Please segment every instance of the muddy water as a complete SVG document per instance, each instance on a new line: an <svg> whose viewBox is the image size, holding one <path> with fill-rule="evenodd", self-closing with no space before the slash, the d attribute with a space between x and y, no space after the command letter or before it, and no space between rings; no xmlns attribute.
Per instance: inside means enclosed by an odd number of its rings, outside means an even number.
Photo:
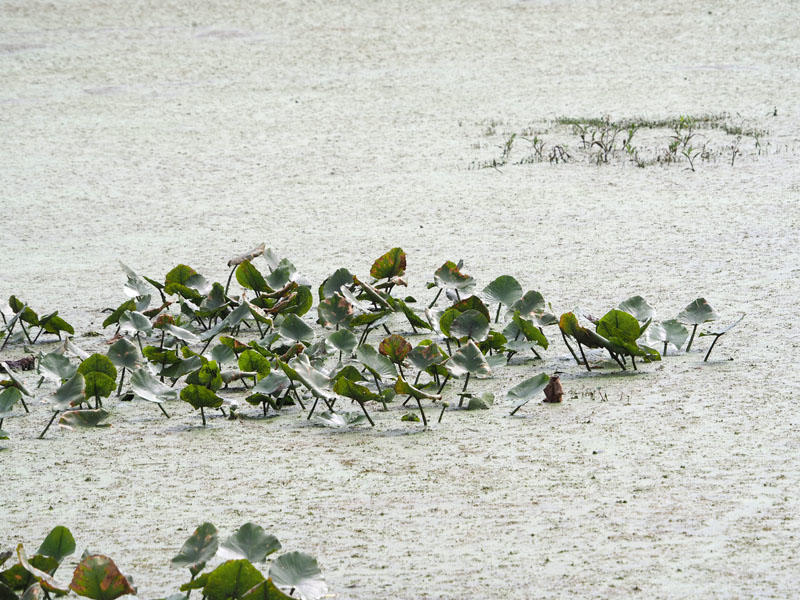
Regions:
<svg viewBox="0 0 800 600"><path fill-rule="evenodd" d="M0 190L5 217L0 238L0 293L18 293L42 311L57 308L83 332L101 329L102 309L123 300L118 259L153 277L184 261L212 278L223 279L227 257L264 241L289 257L315 283L341 265L364 275L375 257L397 244L408 252L411 293L427 299L424 283L444 260L463 258L481 287L503 272L517 276L525 288L540 290L559 312L580 306L597 315L632 294L641 294L667 318L701 294L728 320L747 312L744 323L719 343L708 365L701 353L671 358L634 374L583 373L556 339L543 364L521 363L476 386L501 398L490 412L446 414L442 424L424 432L399 420L403 409L375 413L377 428L340 433L309 426L297 412L275 419L213 420L205 431L188 407L171 406L172 420L147 405L115 404L110 430L52 431L44 442L34 439L48 418L44 386L29 416L6 420L10 449L1 453L0 542L33 545L57 522L70 526L82 546L110 554L136 579L142 597L155 597L185 578L166 564L195 525L210 519L225 533L252 519L276 535L286 547L316 554L337 598L422 598L591 596L708 597L791 596L798 548L798 426L793 363L798 241L798 41L792 3L673 3L666 7L633 3L519 2L488 3L227 4L76 2L55 5L13 0L0 6ZM733 168L720 159L698 168L536 164L495 170L467 170L487 142L480 132L488 119L516 128L561 115L651 118L724 112L770 131L768 152L758 155L751 139ZM501 401L505 390L535 373L563 370L564 405L530 405L512 420ZM84 338L82 345L101 348L103 339Z"/></svg>

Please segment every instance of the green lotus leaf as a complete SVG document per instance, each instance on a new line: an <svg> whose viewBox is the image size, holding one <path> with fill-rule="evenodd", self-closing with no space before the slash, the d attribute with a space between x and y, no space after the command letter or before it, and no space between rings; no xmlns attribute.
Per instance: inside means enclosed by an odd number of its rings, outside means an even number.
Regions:
<svg viewBox="0 0 800 600"><path fill-rule="evenodd" d="M65 557L74 553L76 548L75 541L69 529L60 525L53 528L42 543L37 551L37 554L51 557L60 563Z"/></svg>
<svg viewBox="0 0 800 600"><path fill-rule="evenodd" d="M549 382L550 378L547 374L542 373L534 377L525 380L507 392L506 398L514 403L512 415L520 408L526 404L532 399L541 394Z"/></svg>
<svg viewBox="0 0 800 600"><path fill-rule="evenodd" d="M152 324L146 316L140 312L134 311L125 311L119 318L118 323L121 331L135 334L140 333L147 335L152 332Z"/></svg>
<svg viewBox="0 0 800 600"><path fill-rule="evenodd" d="M19 319L31 325L35 326L39 325L39 318L35 311L34 311L24 303L13 295L9 297L8 305L15 314L19 315Z"/></svg>
<svg viewBox="0 0 800 600"><path fill-rule="evenodd" d="M432 394L418 388L405 381L402 377L399 377L395 383L394 388L395 393L399 395L410 395L418 400L426 399L435 400L440 400L442 395L436 394Z"/></svg>
<svg viewBox="0 0 800 600"><path fill-rule="evenodd" d="M309 555L298 552L292 552L281 555L270 565L269 576L278 588L285 590L294 589L299 595L302 600L317 600L327 593L327 586L324 580L316 559Z"/></svg>
<svg viewBox="0 0 800 600"><path fill-rule="evenodd" d="M278 329L281 335L293 341L299 342L310 345L314 338L314 334L313 329L295 314L288 314L280 325Z"/></svg>
<svg viewBox="0 0 800 600"><path fill-rule="evenodd" d="M360 403L372 401L381 402L381 397L364 386L358 384L345 377L341 377L335 380L333 390L336 394L350 398Z"/></svg>
<svg viewBox="0 0 800 600"><path fill-rule="evenodd" d="M336 381L341 378L345 378L351 381L356 382L365 380L365 378L361 372L355 366L351 365L347 365L331 376L332 381Z"/></svg>
<svg viewBox="0 0 800 600"><path fill-rule="evenodd" d="M468 374L475 376L482 376L487 377L493 375L484 355L473 341L470 340L455 352L445 364L445 366L452 376L457 377Z"/></svg>
<svg viewBox="0 0 800 600"><path fill-rule="evenodd" d="M346 329L341 329L334 332L327 337L326 340L329 345L335 349L347 355L350 355L357 345L358 341L355 335L350 331Z"/></svg>
<svg viewBox="0 0 800 600"><path fill-rule="evenodd" d="M105 375L114 380L117 378L117 371L111 360L107 356L97 353L90 356L81 362L77 369L77 371L85 376L90 373L100 373Z"/></svg>
<svg viewBox="0 0 800 600"><path fill-rule="evenodd" d="M544 349L548 349L549 343L545 336L533 322L522 317L518 311L515 311L512 321L528 341L533 342Z"/></svg>
<svg viewBox="0 0 800 600"><path fill-rule="evenodd" d="M72 591L81 596L95 600L114 600L121 596L131 594L135 595L136 591L127 579L119 570L111 558L101 555L91 555L84 558L75 570L72 581L69 586Z"/></svg>
<svg viewBox="0 0 800 600"><path fill-rule="evenodd" d="M36 554L26 561L31 570L27 569L20 563L15 564L9 568L0 573L0 586L4 586L5 590L0 590L0 596L4 597L1 592L4 592L10 600L17 600L18 596L12 592L24 591L36 583L38 579L32 571L38 571L46 574L51 571L57 569L59 564L54 558ZM10 556L12 552L6 553Z"/></svg>
<svg viewBox="0 0 800 600"><path fill-rule="evenodd" d="M271 579L266 579L255 586L244 596L242 600L292 600L292 597L285 594L278 589L274 584Z"/></svg>
<svg viewBox="0 0 800 600"><path fill-rule="evenodd" d="M559 322L559 327L564 334L574 338L581 344L590 348L609 348L609 342L604 338L593 331L581 326L576 316L572 312L568 312L561 315ZM638 329L638 321L637 323L637 331Z"/></svg>
<svg viewBox="0 0 800 600"><path fill-rule="evenodd" d="M224 559L245 559L253 563L265 561L267 556L282 548L280 542L272 535L267 534L263 528L256 524L249 522L240 527L236 532L220 544L218 555Z"/></svg>
<svg viewBox="0 0 800 600"><path fill-rule="evenodd" d="M56 390L51 403L52 409L56 411L63 411L80 404L85 398L85 383L83 375L76 372L72 377L65 382Z"/></svg>
<svg viewBox="0 0 800 600"><path fill-rule="evenodd" d="M494 394L487 392L478 397L470 397L465 410L486 410L490 409L494 402Z"/></svg>
<svg viewBox="0 0 800 600"><path fill-rule="evenodd" d="M209 600L239 600L250 590L266 578L246 559L227 561L212 571L209 575L206 584L203 589L203 596Z"/></svg>
<svg viewBox="0 0 800 600"><path fill-rule="evenodd" d="M448 338L453 337L451 330L451 325L461 313L461 312L453 308L449 308L442 312L439 318L439 327L442 333Z"/></svg>
<svg viewBox="0 0 800 600"><path fill-rule="evenodd" d="M469 293L475 286L475 280L470 276L461 272L458 265L451 261L447 261L434 272L434 281L437 286L444 289L453 289Z"/></svg>
<svg viewBox="0 0 800 600"><path fill-rule="evenodd" d="M699 325L711 321L717 320L718 316L708 303L704 298L698 298L685 307L677 316L677 320L683 323L694 325Z"/></svg>
<svg viewBox="0 0 800 600"><path fill-rule="evenodd" d="M291 301L281 310L281 314L285 314L292 313L298 316L301 316L305 314L311 309L313 302L313 295L309 288L305 286L298 286Z"/></svg>
<svg viewBox="0 0 800 600"><path fill-rule="evenodd" d="M45 378L59 383L73 376L77 370L77 366L71 363L69 359L60 352L52 352L40 357L37 363L37 372Z"/></svg>
<svg viewBox="0 0 800 600"><path fill-rule="evenodd" d="M167 324L164 328L165 331L174 337L188 344L193 344L197 343L201 340L197 335L190 331L172 324Z"/></svg>
<svg viewBox="0 0 800 600"><path fill-rule="evenodd" d="M11 415L15 404L22 398L21 392L15 387L9 387L4 389L0 393L0 420L1 420Z"/></svg>
<svg viewBox="0 0 800 600"><path fill-rule="evenodd" d="M223 384L221 375L221 371L218 365L215 361L207 361L197 370L191 373L187 376L186 381L189 384L201 385L212 391L218 391Z"/></svg>
<svg viewBox="0 0 800 600"><path fill-rule="evenodd" d="M85 390L85 398L91 398L108 397L116 388L116 381L103 373L92 371L84 374Z"/></svg>
<svg viewBox="0 0 800 600"><path fill-rule="evenodd" d="M120 266L126 274L126 282L123 286L123 290L128 297L133 298L149 295L152 291L152 289L145 279L139 275L129 267L120 261L119 262Z"/></svg>
<svg viewBox="0 0 800 600"><path fill-rule="evenodd" d="M185 375L198 370L204 363L204 358L199 356L192 356L186 359L178 361L165 367L159 373L160 376L168 377L175 380Z"/></svg>
<svg viewBox="0 0 800 600"><path fill-rule="evenodd" d="M449 331L451 336L459 338L467 337L478 342L483 341L487 337L490 327L489 322L485 315L477 310L469 309L455 317L449 326Z"/></svg>
<svg viewBox="0 0 800 600"><path fill-rule="evenodd" d="M331 382L330 378L312 366L307 355L303 354L292 360L288 363L299 381L315 396L329 398L332 394L330 388ZM286 373L291 378L288 372Z"/></svg>
<svg viewBox="0 0 800 600"><path fill-rule="evenodd" d="M179 285L188 287L188 283L191 277L198 273L192 268L183 264L179 264L167 273L165 280L164 291L168 294L174 294L174 286Z"/></svg>
<svg viewBox="0 0 800 600"><path fill-rule="evenodd" d="M94 409L74 410L63 412L58 422L59 426L69 429L73 429L76 427L109 427L110 423L101 423L111 414L102 408Z"/></svg>
<svg viewBox="0 0 800 600"><path fill-rule="evenodd" d="M172 558L171 563L172 567L181 568L187 567L198 573L209 560L215 556L218 548L218 533L216 527L208 521L199 526L185 542L176 556Z"/></svg>
<svg viewBox="0 0 800 600"><path fill-rule="evenodd" d="M397 298L393 300L395 306L395 310L399 310L402 311L405 317L414 328L427 329L432 329L432 326L424 320L402 299Z"/></svg>
<svg viewBox="0 0 800 600"><path fill-rule="evenodd" d="M509 308L523 296L523 291L521 286L515 278L509 275L503 275L498 277L483 289L483 293L491 302L495 302L503 305Z"/></svg>
<svg viewBox="0 0 800 600"><path fill-rule="evenodd" d="M406 253L400 248L397 247L390 250L374 262L370 271L370 275L374 280L385 279L397 276L401 276L405 273L406 267Z"/></svg>
<svg viewBox="0 0 800 600"><path fill-rule="evenodd" d="M325 426L335 428L343 428L358 425L366 421L366 417L363 413L351 412L337 412L325 411L314 414L315 421Z"/></svg>
<svg viewBox="0 0 800 600"><path fill-rule="evenodd" d="M319 289L320 300L327 298L341 292L339 291L343 285L351 285L353 282L353 275L348 269L344 268L338 269L323 282Z"/></svg>
<svg viewBox="0 0 800 600"><path fill-rule="evenodd" d="M714 328L706 332L701 332L698 337L713 336L719 336L723 335L735 327L743 320L746 315L742 314L737 320L729 324L720 327Z"/></svg>
<svg viewBox="0 0 800 600"><path fill-rule="evenodd" d="M401 418L401 421L406 422L418 422L421 420L419 416L415 413L407 412L409 413L405 413Z"/></svg>
<svg viewBox="0 0 800 600"><path fill-rule="evenodd" d="M149 345L142 348L142 353L147 360L153 363L164 365L169 365L179 363L181 360L176 351L167 349L161 349L158 347Z"/></svg>
<svg viewBox="0 0 800 600"><path fill-rule="evenodd" d="M183 388L180 393L180 398L191 405L194 409L207 408L217 408L221 406L223 402L222 398L218 397L212 390L202 385L194 384L190 384Z"/></svg>
<svg viewBox="0 0 800 600"><path fill-rule="evenodd" d="M490 330L487 335L486 339L477 345L485 355L490 350L502 352L508 340L507 336L502 333L492 330Z"/></svg>
<svg viewBox="0 0 800 600"><path fill-rule="evenodd" d="M18 376L17 374L7 362L0 361L0 366L2 366L8 379L13 387L17 388L24 396L32 396L32 393ZM5 385L8 386L7 380Z"/></svg>
<svg viewBox="0 0 800 600"><path fill-rule="evenodd" d="M235 275L237 280L242 287L252 290L258 293L266 293L271 292L273 288L268 285L264 277L260 272L249 260L245 260L236 267Z"/></svg>
<svg viewBox="0 0 800 600"><path fill-rule="evenodd" d="M378 289L369 284L358 279L355 275L353 278L354 283L362 289L364 294L369 300L382 307L388 309L393 310L392 306ZM343 289L343 295L345 295Z"/></svg>
<svg viewBox="0 0 800 600"><path fill-rule="evenodd" d="M612 309L601 318L597 323L596 330L598 334L613 342L619 342L635 344L636 340L640 337L642 330L636 318L630 314L617 309Z"/></svg>
<svg viewBox="0 0 800 600"><path fill-rule="evenodd" d="M386 357L380 354L375 348L368 344L363 344L356 349L356 359L360 362L376 377L380 380L384 380L384 378L394 378L398 375L394 364Z"/></svg>
<svg viewBox="0 0 800 600"><path fill-rule="evenodd" d="M283 371L278 369L270 371L268 375L259 381L251 390L255 393L259 393L269 395L278 395L284 391L289 387L289 379Z"/></svg>
<svg viewBox="0 0 800 600"><path fill-rule="evenodd" d="M182 584L179 589L183 592L186 592L197 589L202 589L206 584L208 580L209 572L207 572L200 575L186 583ZM190 568L190 571L193 575L203 569L206 563L204 563L195 568ZM188 595L183 593L183 600L188 600Z"/></svg>
<svg viewBox="0 0 800 600"><path fill-rule="evenodd" d="M687 328L682 325L679 321L672 319L673 320L668 320L661 323L666 333L666 341L674 345L678 349L680 349L689 336L689 332Z"/></svg>
<svg viewBox="0 0 800 600"><path fill-rule="evenodd" d="M401 364L412 349L411 344L402 336L397 334L393 334L381 341L378 348L379 353L389 358L394 364Z"/></svg>
<svg viewBox="0 0 800 600"><path fill-rule="evenodd" d="M461 313L470 310L476 310L483 314L489 322L492 319L487 307L484 303L478 296L472 295L467 298L457 302L450 307Z"/></svg>
<svg viewBox="0 0 800 600"><path fill-rule="evenodd" d="M523 318L530 318L544 312L546 308L545 300L540 292L536 291L528 291L518 300L510 306L511 312L519 312Z"/></svg>
<svg viewBox="0 0 800 600"><path fill-rule="evenodd" d="M410 363L419 370L423 371L434 365L440 364L446 360L447 356L438 345L429 340L423 340L420 344L413 348L407 357Z"/></svg>
<svg viewBox="0 0 800 600"><path fill-rule="evenodd" d="M347 286L342 286L339 291L339 294L345 298L353 307L360 310L365 313L370 313L374 310L372 305L356 296ZM353 276L353 282L358 278Z"/></svg>
<svg viewBox="0 0 800 600"><path fill-rule="evenodd" d="M140 354L136 345L125 338L121 338L109 347L107 356L116 367L125 368L129 370L135 369L140 363Z"/></svg>
<svg viewBox="0 0 800 600"><path fill-rule="evenodd" d="M24 550L23 546L20 542L17 547L17 556L19 561L19 565L47 590L62 595L68 591L68 585L57 582L52 575L59 566L59 562L57 559L39 554L32 557L29 561ZM31 585L32 581L29 581L27 585Z"/></svg>
<svg viewBox="0 0 800 600"><path fill-rule="evenodd" d="M285 266L281 266L272 270L266 278L267 284L274 289L281 289L289 282L294 271L293 267Z"/></svg>
<svg viewBox="0 0 800 600"><path fill-rule="evenodd" d="M340 294L336 293L320 301L317 307L321 324L326 327L330 327L340 325L345 325L349 320L353 314L353 306Z"/></svg>
<svg viewBox="0 0 800 600"><path fill-rule="evenodd" d="M39 324L47 333L54 334L59 334L59 332L64 331L70 334L74 334L74 328L62 318L58 316L58 311L54 312L41 318Z"/></svg>
<svg viewBox="0 0 800 600"><path fill-rule="evenodd" d="M622 311L634 316L638 321L643 322L650 320L654 317L655 313L654 309L649 305L643 297L637 295L627 299L619 304L618 308Z"/></svg>
<svg viewBox="0 0 800 600"><path fill-rule="evenodd" d="M202 301L197 312L201 316L207 316L214 315L228 304L228 301L225 295L224 287L221 283L215 282L206 296Z"/></svg>
<svg viewBox="0 0 800 600"><path fill-rule="evenodd" d="M221 343L212 348L210 355L212 360L216 361L220 365L238 361L234 350L224 343Z"/></svg>
<svg viewBox="0 0 800 600"><path fill-rule="evenodd" d="M368 325L372 328L378 327L388 321L392 314L392 312L388 310L383 310L385 311L371 312L359 315L353 318L350 322L350 327L358 327Z"/></svg>
<svg viewBox="0 0 800 600"><path fill-rule="evenodd" d="M139 369L132 372L130 380L131 387L135 396L144 400L160 404L160 403L170 401L177 400L178 394L177 390L162 383L157 379L146 369Z"/></svg>
<svg viewBox="0 0 800 600"><path fill-rule="evenodd" d="M258 379L261 379L269 373L271 369L271 364L266 358L256 351L251 349L248 349L241 353L238 359L238 366L242 371L259 373Z"/></svg>

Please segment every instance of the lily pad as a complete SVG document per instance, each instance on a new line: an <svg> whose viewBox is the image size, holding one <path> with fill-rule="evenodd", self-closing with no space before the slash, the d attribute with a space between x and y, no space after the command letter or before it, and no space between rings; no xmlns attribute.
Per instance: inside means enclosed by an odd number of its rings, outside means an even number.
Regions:
<svg viewBox="0 0 800 600"><path fill-rule="evenodd" d="M59 426L69 429L73 429L77 427L110 427L110 423L102 423L111 413L101 408L96 409L74 410L63 412L58 422Z"/></svg>
<svg viewBox="0 0 800 600"><path fill-rule="evenodd" d="M120 317L118 323L121 331L134 334L139 333L147 335L152 332L152 324L146 316L140 312L136 311L125 311Z"/></svg>
<svg viewBox="0 0 800 600"><path fill-rule="evenodd" d="M511 414L515 414L518 410L532 399L541 394L549 382L550 378L547 374L543 373L525 380L507 392L506 398L514 403L514 407Z"/></svg>
<svg viewBox="0 0 800 600"><path fill-rule="evenodd" d="M54 558L60 563L65 557L74 553L76 548L75 541L70 531L67 527L59 525L53 528L42 543L36 553Z"/></svg>
<svg viewBox="0 0 800 600"><path fill-rule="evenodd" d="M72 377L77 370L77 366L71 363L69 359L60 352L52 352L40 357L37 365L38 373L45 378L59 383Z"/></svg>
<svg viewBox="0 0 800 600"><path fill-rule="evenodd" d="M350 355L357 345L358 341L355 335L350 331L346 329L341 329L329 335L326 340L330 346L346 355Z"/></svg>
<svg viewBox="0 0 800 600"><path fill-rule="evenodd" d="M78 405L85 399L85 384L83 375L76 372L72 377L61 385L55 392L51 405L54 411L63 411Z"/></svg>
<svg viewBox="0 0 800 600"><path fill-rule="evenodd" d="M139 365L141 357L137 346L129 340L125 338L121 338L108 348L108 357L116 367L125 368L129 370L133 370Z"/></svg>
<svg viewBox="0 0 800 600"><path fill-rule="evenodd" d="M320 288L320 299L328 298L336 294L340 293L341 287L345 285L351 285L353 282L353 275L347 268L341 268L336 271L324 281Z"/></svg>
<svg viewBox="0 0 800 600"><path fill-rule="evenodd" d="M267 293L273 290L267 283L264 277L260 272L249 260L245 260L238 265L235 272L236 279L242 287L252 290L258 293Z"/></svg>
<svg viewBox="0 0 800 600"><path fill-rule="evenodd" d="M677 320L684 323L692 325L699 325L711 321L717 320L718 316L708 303L704 298L698 298L685 307L677 316Z"/></svg>
<svg viewBox="0 0 800 600"><path fill-rule="evenodd" d="M261 379L271 371L271 365L268 359L263 356L255 350L249 349L241 353L238 359L238 366L242 371L258 373L258 379Z"/></svg>
<svg viewBox="0 0 800 600"><path fill-rule="evenodd" d="M490 392L486 392L480 396L476 396L470 397L465 410L486 410L490 409L494 402L494 395Z"/></svg>
<svg viewBox="0 0 800 600"><path fill-rule="evenodd" d="M452 376L457 377L468 374L475 376L480 376L487 377L493 375L484 355L473 341L469 340L467 344L464 345L455 352L445 364L445 366Z"/></svg>
<svg viewBox="0 0 800 600"><path fill-rule="evenodd" d="M503 305L507 307L511 306L523 296L523 291L521 286L515 278L509 275L501 275L483 289L483 293L491 302L495 302Z"/></svg>
<svg viewBox="0 0 800 600"><path fill-rule="evenodd" d="M281 335L288 339L310 345L314 338L314 333L312 328L294 314L288 314L283 321L278 329Z"/></svg>
<svg viewBox="0 0 800 600"><path fill-rule="evenodd" d="M460 338L467 337L477 342L485 340L489 332L490 325L486 316L480 311L473 309L469 309L456 316L449 325L450 336Z"/></svg>
<svg viewBox="0 0 800 600"><path fill-rule="evenodd" d="M194 409L207 408L218 408L223 404L223 400L219 397L210 389L202 385L194 384L190 384L183 388L180 393L180 398L191 405Z"/></svg>
<svg viewBox="0 0 800 600"><path fill-rule="evenodd" d="M537 291L527 291L521 298L511 305L510 312L519 312L523 318L531 318L545 311L546 307L545 301L541 293Z"/></svg>
<svg viewBox="0 0 800 600"><path fill-rule="evenodd" d="M397 371L394 364L386 357L378 353L375 348L368 344L363 344L356 350L356 357L370 372L380 380L387 378L392 379L397 376Z"/></svg>
<svg viewBox="0 0 800 600"><path fill-rule="evenodd" d="M315 421L325 426L335 428L342 428L356 426L366 421L366 417L363 413L353 412L339 412L325 411L320 413L316 413L314 417Z"/></svg>
<svg viewBox="0 0 800 600"><path fill-rule="evenodd" d="M216 527L208 521L199 526L185 542L176 556L172 558L171 563L173 567L181 568L186 567L194 571L193 575L202 570L206 563L216 555L218 548L218 533Z"/></svg>
<svg viewBox="0 0 800 600"><path fill-rule="evenodd" d="M378 348L379 353L389 358L394 364L401 364L412 349L411 344L402 336L397 334L393 334L381 341Z"/></svg>
<svg viewBox="0 0 800 600"><path fill-rule="evenodd" d="M377 280L398 276L402 276L405 272L406 266L406 254L401 248L395 247L379 258L373 264L370 271L370 276Z"/></svg>
<svg viewBox="0 0 800 600"><path fill-rule="evenodd" d="M655 315L654 309L646 301L643 297L637 295L627 299L619 304L618 308L622 311L632 315L640 322L644 322L653 319Z"/></svg>
<svg viewBox="0 0 800 600"><path fill-rule="evenodd" d="M267 579L254 586L241 600L292 600L292 597L285 594L278 589L274 584L271 579Z"/></svg>
<svg viewBox="0 0 800 600"><path fill-rule="evenodd" d="M447 261L434 272L434 281L437 286L444 289L452 289L462 291L468 294L475 286L475 280L470 276L461 272L459 266L455 263L451 261Z"/></svg>
<svg viewBox="0 0 800 600"><path fill-rule="evenodd" d="M346 324L353 315L353 305L345 298L340 294L336 293L318 302L318 312L321 323L324 327L329 327Z"/></svg>
<svg viewBox="0 0 800 600"><path fill-rule="evenodd" d="M4 388L0 394L0 419L4 419L12 414L13 407L22 397L21 391L14 387Z"/></svg>
<svg viewBox="0 0 800 600"><path fill-rule="evenodd" d="M135 396L144 400L160 404L167 401L177 400L178 396L178 391L162 383L157 379L146 369L139 369L132 372L130 380L131 387Z"/></svg>
<svg viewBox="0 0 800 600"><path fill-rule="evenodd" d="M265 561L267 556L280 549L281 545L275 536L267 534L261 526L248 522L240 527L234 534L229 537L220 545L218 555L224 559L236 559L243 558L253 563Z"/></svg>
<svg viewBox="0 0 800 600"><path fill-rule="evenodd" d="M317 600L327 593L327 586L315 558L307 554L296 552L291 552L282 555L273 562L269 571L269 576L278 588L284 590L294 589L299 595L302 600Z"/></svg>
<svg viewBox="0 0 800 600"><path fill-rule="evenodd" d="M121 596L131 594L135 595L136 591L127 579L119 570L113 560L106 556L100 555L91 555L84 558L75 570L72 581L68 587L78 595L95 600L114 600Z"/></svg>

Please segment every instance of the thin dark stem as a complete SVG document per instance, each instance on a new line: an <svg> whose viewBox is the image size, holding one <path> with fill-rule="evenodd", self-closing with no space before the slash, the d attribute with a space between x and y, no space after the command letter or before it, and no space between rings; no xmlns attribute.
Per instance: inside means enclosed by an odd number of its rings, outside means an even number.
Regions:
<svg viewBox="0 0 800 600"><path fill-rule="evenodd" d="M204 428L206 425L206 420L204 412L204 408L202 406L200 407L203 426Z"/></svg>
<svg viewBox="0 0 800 600"><path fill-rule="evenodd" d="M224 292L226 296L227 296L230 284L233 276L236 269L236 266L234 266L230 273L226 283L225 291Z"/></svg>
<svg viewBox="0 0 800 600"><path fill-rule="evenodd" d="M437 423L441 423L443 416L444 413L447 407L447 405L443 403Z"/></svg>
<svg viewBox="0 0 800 600"><path fill-rule="evenodd" d="M26 413L30 413L30 412L25 402L24 397L20 397L20 401Z"/></svg>
<svg viewBox="0 0 800 600"><path fill-rule="evenodd" d="M443 290L442 289L440 287L436 295L433 300L429 305L428 308L432 308L436 303Z"/></svg>
<svg viewBox="0 0 800 600"><path fill-rule="evenodd" d="M631 356L632 363L634 370L638 370L638 368L635 361L635 357L636 356L632 355Z"/></svg>
<svg viewBox="0 0 800 600"><path fill-rule="evenodd" d="M359 404L361 408L369 422L372 427L376 426L375 425L368 412L367 411L365 406L363 402L359 402L358 404Z"/></svg>
<svg viewBox="0 0 800 600"><path fill-rule="evenodd" d="M309 421L314 412L318 403L319 398L315 397L314 402L308 414L307 419Z"/></svg>
<svg viewBox="0 0 800 600"><path fill-rule="evenodd" d="M586 368L587 368L587 371L591 372L591 369L587 360L581 344L578 340L578 346Z"/></svg>
<svg viewBox="0 0 800 600"><path fill-rule="evenodd" d="M576 362L579 366L581 364L580 361L572 348L569 344L566 337L565 332L561 331L562 338L565 344Z"/></svg>
<svg viewBox="0 0 800 600"><path fill-rule="evenodd" d="M55 411L47 425L38 437L40 438L38 439L43 439L44 436L50 427L56 417L59 413L59 411Z"/></svg>
<svg viewBox="0 0 800 600"><path fill-rule="evenodd" d="M721 333L720 335L716 335L714 340L711 345L706 355L705 354L704 362L707 362L712 350L719 339L722 335Z"/></svg>
<svg viewBox="0 0 800 600"><path fill-rule="evenodd" d="M687 346L686 350L687 354L690 351L696 331L699 325L695 324L693 328L691 336Z"/></svg>
<svg viewBox="0 0 800 600"><path fill-rule="evenodd" d="M391 335L391 332L385 323L382 326L385 331L387 335Z"/></svg>
<svg viewBox="0 0 800 600"><path fill-rule="evenodd" d="M448 381L450 377L450 376L449 372L441 383L440 386L437 391L437 395L441 393L444 387Z"/></svg>
<svg viewBox="0 0 800 600"><path fill-rule="evenodd" d="M531 349L535 355L537 359L542 359L541 355L536 351L535 347L531 346Z"/></svg>
<svg viewBox="0 0 800 600"><path fill-rule="evenodd" d="M662 356L666 356L668 343L669 342L665 341L664 344Z"/></svg>
<svg viewBox="0 0 800 600"><path fill-rule="evenodd" d="M123 367L121 373L119 385L117 390L117 394L118 398L121 394L121 391L123 384L126 369L127 368Z"/></svg>
<svg viewBox="0 0 800 600"><path fill-rule="evenodd" d="M427 424L427 419L420 400L419 398L416 398L417 403L422 417L424 426L427 427L428 423Z"/></svg>
<svg viewBox="0 0 800 600"><path fill-rule="evenodd" d="M372 373L376 387L378 393L380 394L382 390L378 379L376 374L374 373Z"/></svg>
<svg viewBox="0 0 800 600"><path fill-rule="evenodd" d="M499 316L502 305L503 304L499 303L497 309L495 320L495 323L499 322Z"/></svg>
<svg viewBox="0 0 800 600"><path fill-rule="evenodd" d="M612 357L617 363L621 368L625 372L626 368L624 364L616 354L609 351L609 352Z"/></svg>

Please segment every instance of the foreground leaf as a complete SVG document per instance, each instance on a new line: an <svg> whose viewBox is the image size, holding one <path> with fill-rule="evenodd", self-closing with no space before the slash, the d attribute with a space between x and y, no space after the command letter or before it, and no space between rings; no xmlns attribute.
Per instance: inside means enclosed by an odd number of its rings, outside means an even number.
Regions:
<svg viewBox="0 0 800 600"><path fill-rule="evenodd" d="M62 427L69 429L73 429L76 427L110 427L110 423L101 423L111 414L102 408L96 409L75 410L62 413L58 423Z"/></svg>
<svg viewBox="0 0 800 600"><path fill-rule="evenodd" d="M66 557L74 553L76 546L75 541L69 529L59 525L52 529L40 546L36 553L51 557L60 562Z"/></svg>
<svg viewBox="0 0 800 600"><path fill-rule="evenodd" d="M219 556L225 559L236 558L246 559L253 563L264 561L268 555L280 549L281 545L275 536L267 534L263 528L256 524L249 522L240 527L234 534L229 537L220 545Z"/></svg>
<svg viewBox="0 0 800 600"><path fill-rule="evenodd" d="M96 600L114 600L122 595L136 594L136 591L127 579L118 569L113 560L106 556L100 555L90 555L83 559L76 569L69 587L78 595Z"/></svg>
<svg viewBox="0 0 800 600"><path fill-rule="evenodd" d="M214 557L218 548L218 533L216 527L208 521L199 526L189 538L185 542L176 556L171 559L171 566L179 568L186 567L193 569L201 570L207 561Z"/></svg>
<svg viewBox="0 0 800 600"><path fill-rule="evenodd" d="M299 552L292 552L281 555L273 562L268 574L278 588L288 590L294 588L302 600L316 600L327 593L327 587L315 557Z"/></svg>
<svg viewBox="0 0 800 600"><path fill-rule="evenodd" d="M258 584L265 580L264 576L247 560L242 559L227 561L212 571L208 576L207 582L203 589L203 596L210 600L237 600L243 598L245 594Z"/></svg>

